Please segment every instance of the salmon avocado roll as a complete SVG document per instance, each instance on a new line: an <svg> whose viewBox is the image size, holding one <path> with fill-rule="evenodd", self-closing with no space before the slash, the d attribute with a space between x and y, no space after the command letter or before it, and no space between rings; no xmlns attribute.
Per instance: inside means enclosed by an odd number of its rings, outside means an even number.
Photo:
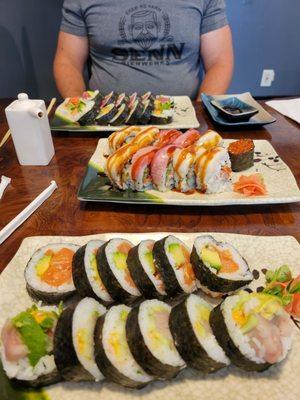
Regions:
<svg viewBox="0 0 300 400"><path fill-rule="evenodd" d="M7 320L1 332L1 359L4 370L9 378L26 386L33 387L38 387L52 384L61 380L55 365L53 353L53 337L60 311L57 307L38 307L34 304L32 307Z"/></svg>
<svg viewBox="0 0 300 400"><path fill-rule="evenodd" d="M79 246L73 244L61 243L59 244L50 244L43 247L35 252L28 263L25 269L25 279L28 292L33 298L48 303L56 303L71 296L75 293L75 288L72 277L72 261L75 253Z"/></svg>

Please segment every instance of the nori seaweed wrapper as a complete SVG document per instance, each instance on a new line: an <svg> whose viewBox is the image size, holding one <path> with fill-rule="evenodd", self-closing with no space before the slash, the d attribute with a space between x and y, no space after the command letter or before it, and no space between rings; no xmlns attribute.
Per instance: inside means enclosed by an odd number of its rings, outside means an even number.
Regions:
<svg viewBox="0 0 300 400"><path fill-rule="evenodd" d="M78 249L74 255L72 263L72 275L74 284L78 293L82 297L92 297L98 300L100 300L93 291L87 276L84 263L85 252L86 250L86 244Z"/></svg>
<svg viewBox="0 0 300 400"><path fill-rule="evenodd" d="M230 158L232 171L239 172L248 169L254 165L254 145L252 139L242 139L232 143L228 147L228 153Z"/></svg>

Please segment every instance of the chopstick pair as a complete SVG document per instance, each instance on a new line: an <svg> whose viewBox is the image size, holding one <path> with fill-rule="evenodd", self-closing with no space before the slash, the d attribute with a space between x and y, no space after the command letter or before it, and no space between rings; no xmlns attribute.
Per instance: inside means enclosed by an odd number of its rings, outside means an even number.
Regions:
<svg viewBox="0 0 300 400"><path fill-rule="evenodd" d="M3 146L10 137L11 136L11 132L12 131L8 130L1 141L0 145L0 149ZM56 101L56 98L52 98L52 100L51 100L49 105L47 109L47 115L49 115Z"/></svg>

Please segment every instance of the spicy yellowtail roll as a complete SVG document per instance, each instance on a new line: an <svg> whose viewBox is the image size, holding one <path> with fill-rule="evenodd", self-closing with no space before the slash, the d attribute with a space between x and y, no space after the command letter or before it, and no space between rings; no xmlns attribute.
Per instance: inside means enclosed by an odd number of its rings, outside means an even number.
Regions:
<svg viewBox="0 0 300 400"><path fill-rule="evenodd" d="M131 142L134 138L142 129L141 127L135 126L131 126L124 128L113 133L108 137L109 148L111 153L113 153L125 144L127 144Z"/></svg>
<svg viewBox="0 0 300 400"><path fill-rule="evenodd" d="M222 138L217 132L212 130L209 130L201 136L195 144L199 146L203 146L207 149L210 149L222 145Z"/></svg>
<svg viewBox="0 0 300 400"><path fill-rule="evenodd" d="M208 236L200 236L196 238L191 255L191 261L194 272L199 282L199 287L208 294L215 297L235 291L248 284L253 280L253 276L246 261L234 247L228 243L216 241L212 236L206 235Z"/></svg>
<svg viewBox="0 0 300 400"><path fill-rule="evenodd" d="M165 289L168 295L172 296L182 292L191 293L196 290L196 279L190 260L190 255L189 250L182 241L174 236L170 235L154 243L153 251L153 257L165 285Z"/></svg>
<svg viewBox="0 0 300 400"><path fill-rule="evenodd" d="M105 243L100 240L91 240L85 245L79 248L76 252L73 258L73 266L72 271L74 284L78 292L81 297L93 297L105 303L111 303L113 300L106 289L99 275L96 257L97 250Z"/></svg>
<svg viewBox="0 0 300 400"><path fill-rule="evenodd" d="M262 371L277 363L281 362L287 355L292 343L292 323L290 317L281 305L281 300L277 297L262 293L250 293L242 291L236 295L227 297L222 303L211 312L210 317L210 323L215 336L220 345L231 360L236 366L247 371Z"/></svg>
<svg viewBox="0 0 300 400"><path fill-rule="evenodd" d="M133 244L127 240L116 238L110 240L99 248L96 256L97 260L98 270L101 279L108 292L113 299L122 302L126 302L132 300L141 295L130 274L127 264L127 257L130 250L133 246Z"/></svg>
<svg viewBox="0 0 300 400"><path fill-rule="evenodd" d="M152 178L150 172L150 167L152 160L158 149L154 146L147 146L139 150L138 150L132 158L130 173L132 184L132 189L138 191L143 191L152 188Z"/></svg>
<svg viewBox="0 0 300 400"><path fill-rule="evenodd" d="M39 387L55 383L61 380L55 364L53 353L53 337L60 311L57 307L42 307L34 305L32 307L7 320L1 331L1 359L4 370L9 378L26 386L33 387Z"/></svg>
<svg viewBox="0 0 300 400"><path fill-rule="evenodd" d="M65 299L75 294L75 288L72 277L72 259L79 246L73 244L62 243L58 244L48 244L35 252L28 263L25 269L25 280L28 293L35 299L43 301L47 303L55 303Z"/></svg>
<svg viewBox="0 0 300 400"><path fill-rule="evenodd" d="M219 193L231 190L231 165L229 157L227 150L221 147L215 147L209 150L208 150L196 160L195 165L196 187L199 190L204 193L212 194L213 193Z"/></svg>
<svg viewBox="0 0 300 400"><path fill-rule="evenodd" d="M95 357L98 367L102 372L105 377L114 382L123 386L131 388L142 388L154 378L146 373L141 366L137 363L132 354L128 345L126 335L126 322L131 308L124 305L113 306L104 316L98 319L96 326L94 338L95 342Z"/></svg>
<svg viewBox="0 0 300 400"><path fill-rule="evenodd" d="M177 375L185 366L185 362L180 356L175 346L169 327L169 319L171 308L168 304L158 300L148 300L143 302L137 307L133 308L128 317L126 328L127 339L129 347L135 359L147 373L161 379L170 379Z"/></svg>
<svg viewBox="0 0 300 400"><path fill-rule="evenodd" d="M169 325L177 350L188 366L198 370L204 373L210 373L220 369L231 363L218 343L211 329L209 322L209 317L213 307L208 303L197 295L191 294L184 301L172 308Z"/></svg>
<svg viewBox="0 0 300 400"><path fill-rule="evenodd" d="M99 381L104 378L97 366L94 356L94 332L97 319L106 312L105 308L93 298L84 298L77 304L70 306L62 312L56 327L54 338L54 356L58 371L65 380L74 381Z"/></svg>
<svg viewBox="0 0 300 400"><path fill-rule="evenodd" d="M128 254L127 261L128 268L133 279L135 283L144 297L149 298L157 297L166 295L165 288L164 284L158 269L154 261L153 256L153 248L155 241L151 240L144 240L134 247L130 249Z"/></svg>

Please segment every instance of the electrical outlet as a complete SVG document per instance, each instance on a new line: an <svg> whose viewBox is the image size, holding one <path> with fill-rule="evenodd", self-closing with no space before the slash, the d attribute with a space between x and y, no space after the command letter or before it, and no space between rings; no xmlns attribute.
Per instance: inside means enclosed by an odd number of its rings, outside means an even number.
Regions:
<svg viewBox="0 0 300 400"><path fill-rule="evenodd" d="M260 86L263 87L270 87L272 84L275 78L275 71L272 69L266 69L264 70L263 71Z"/></svg>

